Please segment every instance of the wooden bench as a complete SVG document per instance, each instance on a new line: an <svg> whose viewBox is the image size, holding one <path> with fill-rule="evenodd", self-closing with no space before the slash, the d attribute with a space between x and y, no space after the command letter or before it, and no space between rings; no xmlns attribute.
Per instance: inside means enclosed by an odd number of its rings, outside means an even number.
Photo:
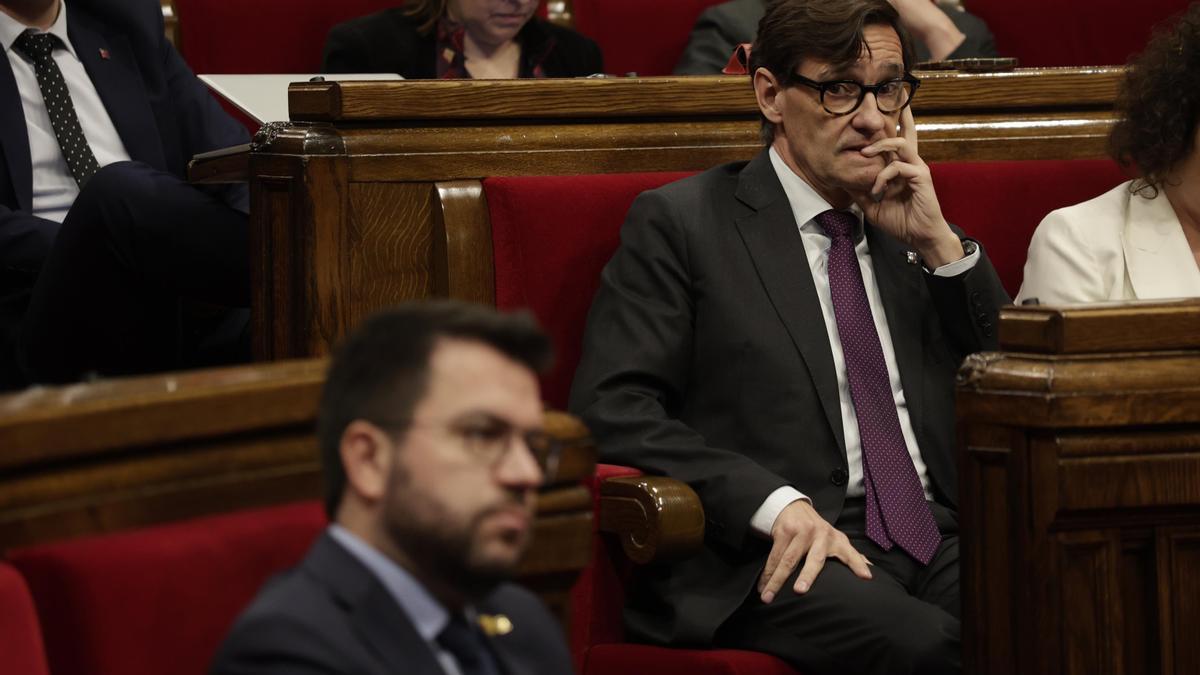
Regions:
<svg viewBox="0 0 1200 675"><path fill-rule="evenodd" d="M472 273L485 276L490 253L459 233L486 229L486 210L482 208L482 180L491 177L698 171L729 161L748 159L760 150L758 111L745 77L699 77L571 81L344 83L299 83L291 87L292 123L267 125L248 150L208 156L193 164L192 177L199 182L250 179L251 192L253 337L256 357L263 360L320 355L365 314L398 300L441 296L478 298L459 292L460 276L450 269L453 260L476 258ZM922 154L931 161L1103 158L1120 70L1089 70L1021 71L988 75L928 74L916 102Z"/></svg>
<svg viewBox="0 0 1200 675"><path fill-rule="evenodd" d="M1004 309L1000 319L1001 353L973 355L961 370L958 403L960 438L964 671L982 675L1020 673L1157 673L1177 675L1200 672L1200 645L1194 637L1200 621L1200 374L1200 300L1178 302L1113 304L1066 308L1028 307Z"/></svg>

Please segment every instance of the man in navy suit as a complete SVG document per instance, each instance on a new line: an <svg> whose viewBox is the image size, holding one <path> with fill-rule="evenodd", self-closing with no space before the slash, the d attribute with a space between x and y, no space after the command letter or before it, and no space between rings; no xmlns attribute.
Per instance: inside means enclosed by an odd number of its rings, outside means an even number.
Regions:
<svg viewBox="0 0 1200 675"><path fill-rule="evenodd" d="M196 345L180 346L176 298L185 296L225 306L248 305L246 216L247 192L244 186L199 189L184 182L187 162L194 154L246 142L246 130L224 113L165 38L160 4L149 0L0 0L0 36L6 57L0 71L0 327L0 384L17 385L26 374L40 381L67 381L90 371L117 373L187 365ZM27 374L18 373L12 351L20 324L24 324L24 358ZM246 318L220 314L235 325Z"/></svg>
<svg viewBox="0 0 1200 675"><path fill-rule="evenodd" d="M530 538L535 491L557 464L558 447L543 430L543 414L536 373L549 362L549 342L528 316L503 315L480 306L442 302L406 305L373 317L340 347L329 372L319 410L319 436L326 483L326 508L333 522L298 567L270 583L237 622L211 667L214 675L320 674L393 675L559 675L572 672L560 626L532 594L508 582Z"/></svg>

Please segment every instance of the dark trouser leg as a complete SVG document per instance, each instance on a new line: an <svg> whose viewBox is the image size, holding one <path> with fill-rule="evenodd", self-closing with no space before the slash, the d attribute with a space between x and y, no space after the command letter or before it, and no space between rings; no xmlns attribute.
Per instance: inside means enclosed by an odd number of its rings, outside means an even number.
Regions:
<svg viewBox="0 0 1200 675"><path fill-rule="evenodd" d="M66 382L92 371L109 374L155 371L183 365L178 338L178 301L182 298L231 307L246 307L249 298L247 217L174 176L136 162L107 165L91 179L68 213L36 285L21 333L20 350L24 367L35 382Z"/></svg>
<svg viewBox="0 0 1200 675"><path fill-rule="evenodd" d="M797 575L794 571L776 599L767 606L752 595L718 632L715 645L773 653L809 674L835 673L929 675L961 672L960 629L958 615L958 558L957 527L951 521L953 514L934 512L945 538L930 566L922 567L897 548L885 553L864 536L860 501L846 509L836 525L851 538L851 543L874 563L872 580L860 580L841 562L831 557L807 594L797 596L791 589Z"/></svg>

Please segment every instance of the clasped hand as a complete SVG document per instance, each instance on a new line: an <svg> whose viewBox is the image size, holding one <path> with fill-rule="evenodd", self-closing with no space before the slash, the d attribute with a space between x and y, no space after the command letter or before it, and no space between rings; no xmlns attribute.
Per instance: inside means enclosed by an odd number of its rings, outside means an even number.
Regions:
<svg viewBox="0 0 1200 675"><path fill-rule="evenodd" d="M771 531L773 544L757 588L763 603L770 603L800 561L804 562L793 588L796 593L803 594L809 590L829 557L836 558L845 564L860 578L868 579L872 578L868 560L851 545L847 537L820 516L807 500L797 500L785 507L776 518Z"/></svg>

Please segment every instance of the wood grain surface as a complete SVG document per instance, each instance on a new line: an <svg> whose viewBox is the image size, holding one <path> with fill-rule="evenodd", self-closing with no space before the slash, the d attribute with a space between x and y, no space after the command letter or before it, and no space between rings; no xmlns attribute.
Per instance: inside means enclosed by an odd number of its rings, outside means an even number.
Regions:
<svg viewBox="0 0 1200 675"><path fill-rule="evenodd" d="M1005 308L1000 319L1001 338L1007 352L971 356L961 371L958 392L961 480L960 505L965 673L1147 673L1179 675L1196 672L1200 654L1192 623L1200 612L1200 350L1196 302Z"/></svg>
<svg viewBox="0 0 1200 675"><path fill-rule="evenodd" d="M543 119L555 120L646 117L729 116L757 117L758 110L748 76L694 76L690 77L595 78L535 80L433 80L390 82L296 82L289 86L289 107L293 121L337 121L352 122L418 120L445 122L450 120ZM1020 69L999 73L917 72L922 82L912 105L918 117L927 111L1002 109L1048 109L1085 106L1109 107L1124 69L1113 67L1088 68Z"/></svg>

